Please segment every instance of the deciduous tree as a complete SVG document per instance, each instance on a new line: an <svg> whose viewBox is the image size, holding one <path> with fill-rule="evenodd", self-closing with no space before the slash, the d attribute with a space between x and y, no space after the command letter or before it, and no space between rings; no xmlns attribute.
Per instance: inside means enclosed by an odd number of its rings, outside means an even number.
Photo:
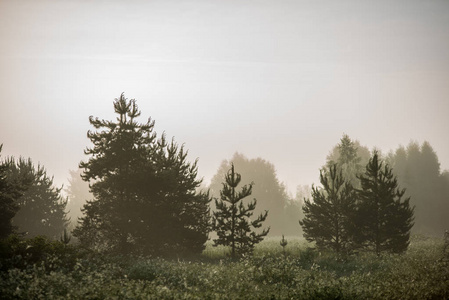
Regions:
<svg viewBox="0 0 449 300"><path fill-rule="evenodd" d="M364 167L370 158L370 154L369 150L365 147L360 145L359 141L355 140L351 140L347 134L344 134L340 141L340 143L335 146L327 157L325 169L329 169L335 164L337 164L337 167L342 170L343 177L355 188L359 188L360 184L359 179L356 177L363 172Z"/></svg>

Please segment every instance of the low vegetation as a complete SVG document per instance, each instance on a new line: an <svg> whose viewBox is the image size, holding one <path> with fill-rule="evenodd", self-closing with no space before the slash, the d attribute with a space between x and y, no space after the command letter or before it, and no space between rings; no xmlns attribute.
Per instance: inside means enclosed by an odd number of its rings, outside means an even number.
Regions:
<svg viewBox="0 0 449 300"><path fill-rule="evenodd" d="M170 259L135 257L106 257L78 249L60 242L51 242L41 238L25 241L9 239L2 242L1 251L14 251L6 256L2 254L1 267L0 293L3 299L226 299L447 299L449 295L449 259L443 252L444 247L442 239L413 236L408 251L403 254L386 254L379 257L374 253L360 253L344 258L338 257L333 253L318 252L306 241L287 237L288 244L285 248L285 256L278 239L268 239L257 245L252 256L232 261L227 254L228 248L208 245L201 255L188 259Z"/></svg>
<svg viewBox="0 0 449 300"><path fill-rule="evenodd" d="M138 123L135 119L141 115L135 100L127 100L123 94L113 102L117 121L107 121L91 117L90 122L96 131L89 131L88 136L93 145L84 152L90 157L79 165L83 170L81 177L90 188L93 197L84 204L77 226L69 233L66 207L69 200L63 197L40 165L34 167L30 160L0 162L0 299L449 299L449 233L442 239L411 235L415 207L399 186L390 164L396 165L391 157L386 160L376 151L369 157L365 168L356 143L345 135L320 172L321 186L312 186L311 198L290 206L284 189L276 178L274 166L262 160L251 161L234 156L236 160L245 162L251 184L239 186L242 176L234 170L234 162L224 162L218 171L225 176L214 176L209 191L201 191L196 159L192 164L187 159L187 150L153 131L154 122ZM259 187L261 203L248 199L255 185ZM69 190L69 198L73 201L73 193L78 190L72 186ZM434 199L424 205L430 207L439 203ZM432 154L429 147L423 147L423 152ZM305 239L300 239L300 222ZM267 239L269 230L275 237Z"/></svg>

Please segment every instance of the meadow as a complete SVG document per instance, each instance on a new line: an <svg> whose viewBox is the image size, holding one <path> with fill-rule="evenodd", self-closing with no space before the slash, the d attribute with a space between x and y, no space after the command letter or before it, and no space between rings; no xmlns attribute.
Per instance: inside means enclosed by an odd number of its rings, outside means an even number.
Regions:
<svg viewBox="0 0 449 300"><path fill-rule="evenodd" d="M444 253L444 244L442 239L419 236L413 236L408 251L402 255L384 254L379 257L374 254L362 252L348 257L337 257L333 253L319 252L303 239L287 237L288 243L284 252L279 243L280 238L270 238L257 245L253 256L234 261L227 257L227 249L222 247L212 247L210 242L201 256L188 259L175 257L170 259L135 257L106 257L89 253L80 254L80 250L70 245L57 245L65 249L40 252L35 250L44 245L41 240L39 246L22 245L23 249L7 259L2 258L0 289L1 299L449 299L449 256Z"/></svg>

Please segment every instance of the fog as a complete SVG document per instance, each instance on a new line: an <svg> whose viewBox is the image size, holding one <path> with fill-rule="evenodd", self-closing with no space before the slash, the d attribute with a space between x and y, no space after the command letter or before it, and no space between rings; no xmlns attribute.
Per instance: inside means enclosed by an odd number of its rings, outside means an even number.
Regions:
<svg viewBox="0 0 449 300"><path fill-rule="evenodd" d="M191 160L199 157L199 173L208 185L224 159L229 159L237 151L250 158L262 157L274 165L279 179L293 195L298 185L309 185L318 181L320 167L325 164L326 157L344 133L370 149L377 147L385 153L411 141L429 141L438 156L442 171L449 168L449 140L446 135L449 124L449 37L449 2L445 1L126 1L19 1L2 0L0 5L0 141L3 145L2 156L30 157L44 166L57 185L68 184L69 170L76 170L80 161L86 159L83 150L90 145L85 133L91 128L88 121L90 115L106 119L114 119L112 103L123 91L128 98L135 98L142 112L142 121L151 116L156 122L156 131L185 144Z"/></svg>

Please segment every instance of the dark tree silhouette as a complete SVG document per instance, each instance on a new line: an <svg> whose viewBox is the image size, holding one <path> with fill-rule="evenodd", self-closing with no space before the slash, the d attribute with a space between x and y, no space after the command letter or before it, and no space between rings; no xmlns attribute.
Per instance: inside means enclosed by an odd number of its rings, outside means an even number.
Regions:
<svg viewBox="0 0 449 300"><path fill-rule="evenodd" d="M299 222L303 229L304 237L311 242L316 242L317 247L321 249L330 249L339 254L348 253L355 248L354 240L356 204L355 192L352 186L343 179L342 171L337 171L337 165L333 165L327 173L320 170L320 181L323 187L322 189L312 186L312 197L313 201L306 199L303 207L304 219Z"/></svg>
<svg viewBox="0 0 449 300"><path fill-rule="evenodd" d="M215 199L216 211L213 212L213 230L216 231L218 238L214 240L214 246L222 245L231 247L231 257L234 259L243 255L252 253L255 244L259 243L268 234L269 228L264 230L258 234L252 228L260 228L267 217L268 211L260 215L253 221L250 219L256 206L256 198L245 206L243 203L243 199L251 195L252 189L252 184L243 186L241 191L237 193L236 189L241 181L241 175L234 172L234 165L231 163L231 168L225 176L225 183L223 183L223 188L220 193L221 199Z"/></svg>
<svg viewBox="0 0 449 300"><path fill-rule="evenodd" d="M22 190L21 195L15 200L20 209L13 218L13 225L18 227L18 233L25 233L27 237L34 237L40 235L45 235L54 239L58 239L66 227L68 223L65 210L67 199L61 196L61 192L62 188L55 188L53 184L53 179L48 176L43 166L39 165L35 167L30 159L19 158L17 161L13 158L9 158L6 163L8 167L8 178L13 186L14 184L18 190Z"/></svg>
<svg viewBox="0 0 449 300"><path fill-rule="evenodd" d="M135 119L141 115L134 99L129 101L122 94L114 103L114 109L118 116L116 122L101 120L90 117L90 123L97 129L102 129L96 132L88 132L88 137L94 144L93 148L89 148L84 152L91 157L87 162L81 162L80 167L84 169L83 179L92 182L91 189L95 199L86 203L83 210L85 214L79 225L74 231L74 235L86 246L100 250L110 252L163 255L202 252L207 239L209 230L209 196L204 193L195 194L195 190L201 182L197 178L197 160L193 164L186 161L187 152L173 141L168 144L163 134L158 140L154 130L154 122L150 119L144 124L138 123Z"/></svg>
<svg viewBox="0 0 449 300"><path fill-rule="evenodd" d="M405 251L409 244L410 231L413 225L413 213L414 209L409 205L410 197L400 201L406 191L398 188L397 178L393 175L392 170L388 165L383 166L383 163L379 159L377 151L375 151L367 166L364 174L360 176L361 184L361 188L358 192L359 203L358 206L358 226L360 234L357 239L365 246L372 250L378 255L382 252L386 251L396 253L400 253Z"/></svg>
<svg viewBox="0 0 449 300"><path fill-rule="evenodd" d="M13 233L15 228L12 224L12 220L15 215L19 209L16 199L20 197L21 193L17 188L18 184L11 184L10 180L8 180L8 168L7 164L0 160L0 239L6 238L9 235ZM3 146L4 145L0 145L0 154Z"/></svg>

